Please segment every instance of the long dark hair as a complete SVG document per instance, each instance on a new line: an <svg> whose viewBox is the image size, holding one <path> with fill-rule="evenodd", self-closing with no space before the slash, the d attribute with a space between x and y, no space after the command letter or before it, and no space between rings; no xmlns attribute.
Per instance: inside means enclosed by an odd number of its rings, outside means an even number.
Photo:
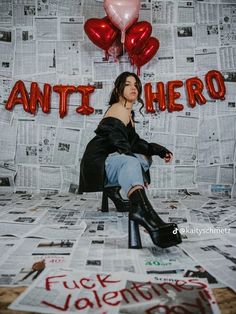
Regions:
<svg viewBox="0 0 236 314"><path fill-rule="evenodd" d="M127 101L127 100L123 95L127 77L131 76L135 78L137 87L138 93L137 101L142 104L139 110L139 112L142 114L141 110L144 106L144 102L142 98L141 99L142 90L142 86L141 82L139 78L135 73L129 72L122 72L116 79L114 85L114 87L111 93L110 99L108 105L111 106L119 101L119 97L122 96L125 100L125 106Z"/></svg>

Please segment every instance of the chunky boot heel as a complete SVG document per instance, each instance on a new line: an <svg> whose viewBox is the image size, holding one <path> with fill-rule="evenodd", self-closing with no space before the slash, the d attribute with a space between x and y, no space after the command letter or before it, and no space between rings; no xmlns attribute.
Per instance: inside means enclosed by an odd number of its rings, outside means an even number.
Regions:
<svg viewBox="0 0 236 314"><path fill-rule="evenodd" d="M108 212L109 210L108 202L108 198L106 194L103 192L102 198L102 202L101 211L104 212Z"/></svg>
<svg viewBox="0 0 236 314"><path fill-rule="evenodd" d="M123 199L120 193L120 186L116 186L114 187L110 187L104 188L103 192L102 205L102 212L108 212L109 210L108 202L108 198L110 198L114 204L118 212L129 212L130 208L130 201L128 200ZM103 203L104 200L104 205Z"/></svg>
<svg viewBox="0 0 236 314"><path fill-rule="evenodd" d="M129 214L129 228L134 231L135 235L140 233L135 229L138 225L142 225L146 229L150 236L154 244L162 248L174 246L182 242L180 233L179 233L177 225L174 223L165 223L158 215L153 208L149 201L147 197L144 189L137 189L129 196L131 203L132 207ZM129 242L129 248L130 246L130 240Z"/></svg>
<svg viewBox="0 0 236 314"><path fill-rule="evenodd" d="M134 221L130 219L129 218L128 233L128 247L134 249L138 249L142 248L141 238L140 237L139 225Z"/></svg>

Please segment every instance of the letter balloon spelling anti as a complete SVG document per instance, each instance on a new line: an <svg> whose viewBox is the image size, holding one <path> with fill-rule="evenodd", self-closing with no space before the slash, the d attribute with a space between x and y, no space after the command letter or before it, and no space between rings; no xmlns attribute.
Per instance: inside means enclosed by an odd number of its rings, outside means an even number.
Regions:
<svg viewBox="0 0 236 314"><path fill-rule="evenodd" d="M13 110L16 105L22 105L25 111L32 114L36 114L39 105L44 113L50 113L51 101L51 94L52 90L59 94L59 108L60 118L64 118L67 114L67 103L69 94L79 92L82 96L82 104L76 108L76 112L80 114L90 115L94 112L94 108L91 107L89 101L90 94L95 90L95 86L89 85L80 85L76 86L70 85L58 85L52 86L46 82L41 90L37 82L31 82L30 92L27 91L24 81L19 80L15 83L5 104L5 109L9 110ZM185 88L188 105L193 108L194 108L198 102L201 105L205 104L208 100L203 96L204 88L208 90L209 96L213 99L225 100L226 88L223 75L219 71L211 70L205 76L205 87L203 81L197 77L188 78L185 83L186 89ZM155 113L156 109L154 103L158 102L158 110L163 111L167 109L170 112L184 110L184 105L175 103L175 100L181 97L181 93L174 90L182 87L184 82L177 80L173 80L164 85L164 82L156 82L156 90L152 90L154 89L151 83L144 84L144 90L146 113ZM119 43L114 42L113 51L108 51L116 61L121 50ZM135 60L139 65L148 60L144 58L151 57L147 54L141 55ZM148 39L151 40L152 36Z"/></svg>
<svg viewBox="0 0 236 314"><path fill-rule="evenodd" d="M82 85L79 85L77 89L80 94L81 92L82 96L82 105L77 108L76 111L78 113L85 115L89 115L94 112L94 108L90 107L89 104L89 95L91 92L92 94L95 89L95 87L90 85L86 86Z"/></svg>
<svg viewBox="0 0 236 314"><path fill-rule="evenodd" d="M67 113L67 99L69 94L74 92L76 91L76 87L75 86L65 85L57 85L53 87L53 91L59 94L60 98L59 107L60 117L63 118Z"/></svg>
<svg viewBox="0 0 236 314"><path fill-rule="evenodd" d="M44 89L43 94L41 91L37 83L36 82L32 82L30 90L30 103L29 101L30 109L31 113L35 114L36 112L38 102L39 103L44 113L48 113L50 112L51 92L52 89L50 84L44 84Z"/></svg>
<svg viewBox="0 0 236 314"><path fill-rule="evenodd" d="M23 81L20 80L16 82L12 90L5 106L6 109L8 110L12 110L15 105L18 104L22 104L24 109L26 112L30 112L29 102L29 98L28 93L26 89L25 85Z"/></svg>

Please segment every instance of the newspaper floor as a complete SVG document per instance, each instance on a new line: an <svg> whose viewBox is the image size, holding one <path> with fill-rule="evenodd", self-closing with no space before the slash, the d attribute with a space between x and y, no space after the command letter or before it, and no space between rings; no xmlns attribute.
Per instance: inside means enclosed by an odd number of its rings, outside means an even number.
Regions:
<svg viewBox="0 0 236 314"><path fill-rule="evenodd" d="M177 223L184 242L177 247L162 249L153 245L146 231L141 229L143 250L128 250L127 245L127 213L117 213L111 202L109 214L100 212L101 200L94 194L80 195L70 194L58 195L0 194L0 249L3 254L0 264L0 286L28 286L27 290L11 307L15 309L45 313L60 313L62 310L71 313L78 309L84 313L157 313L169 313L179 306L192 313L199 313L202 305L202 313L219 313L218 308L211 293L211 288L228 287L235 291L236 287L235 207L236 200L220 196L210 196L188 193L169 198L151 197L152 204L163 220ZM80 298L72 292L63 291L67 282L73 282L81 276L84 283L79 291ZM120 282L111 289L101 291L101 280L94 274L102 274L108 278L116 278L107 282ZM133 289L134 282L139 295L124 303L126 296L119 294L122 289ZM155 299L151 297L161 282L172 282L173 286L169 291L156 292ZM56 289L46 301L44 289L52 289L44 283L53 276L57 279L51 281L49 285ZM93 291L93 296L97 301L96 305L88 295L88 287L94 287L98 284L97 295ZM142 291L149 291L148 296L140 297L140 291L136 285L142 285ZM38 300L45 299L43 303L35 302L34 293L38 295ZM56 294L60 301L53 303ZM86 284L96 277L93 281L94 285ZM65 275L66 281L58 280ZM192 293L187 293L188 288L183 289L186 285ZM199 287L205 287L200 294Z"/></svg>

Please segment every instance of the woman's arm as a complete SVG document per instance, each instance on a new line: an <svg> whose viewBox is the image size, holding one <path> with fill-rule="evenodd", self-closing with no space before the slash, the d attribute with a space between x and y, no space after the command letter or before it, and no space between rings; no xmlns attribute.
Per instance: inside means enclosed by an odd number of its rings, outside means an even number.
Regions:
<svg viewBox="0 0 236 314"><path fill-rule="evenodd" d="M131 148L134 153L140 153L149 156L157 155L161 158L165 160L167 162L171 161L172 157L172 153L166 148L156 143L150 143L143 139L139 137L134 128L133 127L130 134L131 140Z"/></svg>

